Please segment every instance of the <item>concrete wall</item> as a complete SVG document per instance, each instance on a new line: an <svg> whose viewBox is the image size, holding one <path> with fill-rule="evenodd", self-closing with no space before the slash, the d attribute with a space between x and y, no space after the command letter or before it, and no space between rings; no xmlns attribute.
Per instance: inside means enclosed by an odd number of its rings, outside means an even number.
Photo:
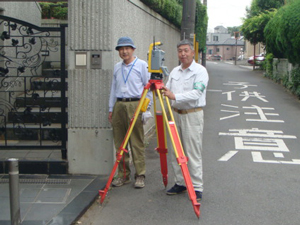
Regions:
<svg viewBox="0 0 300 225"><path fill-rule="evenodd" d="M162 49L166 51L165 64L170 70L178 64L176 49L176 45L180 38L180 31L173 26L159 15L155 13L138 0L88 0L73 0L69 2L69 26L68 31L69 73L68 80L69 90L68 97L69 101L68 112L69 116L68 127L68 148L69 172L77 174L110 174L114 161L114 153L112 130L108 120L108 102L114 63L121 61L115 48L118 38L122 36L130 36L134 41L137 47L136 51L136 55L143 60L147 60L147 54L149 45L153 40L154 35L156 41L160 41L164 43ZM94 51L101 54L102 67L98 69L93 69L91 63L91 55ZM87 58L86 66L78 66L75 62L76 57L79 53ZM146 130L154 123L150 122Z"/></svg>
<svg viewBox="0 0 300 225"><path fill-rule="evenodd" d="M39 26L41 25L41 11L40 7L38 3L32 2L18 2L0 1L0 11L2 11L1 15L2 15L15 18L21 20L23 20L29 23Z"/></svg>
<svg viewBox="0 0 300 225"><path fill-rule="evenodd" d="M285 59L281 58L282 59L276 58L274 58L273 61L273 77L281 78L281 79L285 76L289 76L289 81L291 81L291 72L293 68L292 64L287 61L289 60Z"/></svg>
<svg viewBox="0 0 300 225"><path fill-rule="evenodd" d="M113 12L112 19L112 41L113 59L113 63L120 61L118 54L119 53L113 49L117 43L118 38L122 36L130 36L133 40L137 48L135 52L138 57L146 61L147 61L147 54L149 46L153 41L154 36L156 41L160 41L164 44L160 47L166 52L165 59L165 65L171 70L174 66L178 65L178 60L176 48L176 44L180 41L180 31L158 14L151 10L139 0L113 0L112 3Z"/></svg>

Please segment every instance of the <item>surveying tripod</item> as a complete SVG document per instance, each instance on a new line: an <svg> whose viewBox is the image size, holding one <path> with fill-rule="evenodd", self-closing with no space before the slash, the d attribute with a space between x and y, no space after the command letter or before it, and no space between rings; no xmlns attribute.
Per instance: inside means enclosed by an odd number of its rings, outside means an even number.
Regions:
<svg viewBox="0 0 300 225"><path fill-rule="evenodd" d="M155 42L151 44L150 43L148 59L148 69L151 74L151 78L145 87L135 112L130 122L130 124L124 139L116 154L116 160L108 180L103 190L99 190L100 202L102 204L110 187L112 181L117 168L123 156L124 152L129 152L125 148L128 142L134 126L140 112L146 110L148 102L146 96L150 89L153 94L153 101L155 117L157 141L158 146L155 150L160 154L160 160L162 177L165 188L168 183L167 154L166 127L169 134L178 164L180 165L187 189L189 197L192 202L195 214L199 219L200 215L200 203L197 203L196 196L187 165L188 159L185 155L183 149L178 133L168 97L165 97L166 104L170 115L171 120L169 122L164 103L162 93L162 89L164 85L162 79L162 73L167 74L166 68L162 66L164 52L154 46L162 44L159 42ZM155 95L157 95L162 110L161 112L157 111L157 105Z"/></svg>

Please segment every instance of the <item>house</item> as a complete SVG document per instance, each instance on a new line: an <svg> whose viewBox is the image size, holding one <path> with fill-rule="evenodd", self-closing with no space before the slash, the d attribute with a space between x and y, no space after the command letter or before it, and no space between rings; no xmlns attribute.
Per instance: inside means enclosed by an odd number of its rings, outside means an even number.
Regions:
<svg viewBox="0 0 300 225"><path fill-rule="evenodd" d="M248 58L254 55L254 45L249 42L250 41L245 40L244 57L247 58ZM255 46L255 55L260 55L261 53L265 53L265 46L261 43L257 43Z"/></svg>
<svg viewBox="0 0 300 225"><path fill-rule="evenodd" d="M207 35L206 46L207 59L210 60L231 60L235 58L236 56L243 55L244 47L244 42L243 38L236 39L229 34L227 29L222 26L218 26L214 28L214 33L208 33Z"/></svg>

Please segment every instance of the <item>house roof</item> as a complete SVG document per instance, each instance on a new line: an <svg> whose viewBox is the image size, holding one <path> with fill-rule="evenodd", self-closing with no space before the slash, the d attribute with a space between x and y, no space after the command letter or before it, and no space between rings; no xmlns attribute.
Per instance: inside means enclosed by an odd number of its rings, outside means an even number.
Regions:
<svg viewBox="0 0 300 225"><path fill-rule="evenodd" d="M228 29L223 26L217 26L213 29L216 31L217 30L221 30L225 31L226 30L227 31L226 34L228 31ZM219 33L218 31L217 33Z"/></svg>
<svg viewBox="0 0 300 225"><path fill-rule="evenodd" d="M237 44L236 45L236 40L232 38L229 38L224 41L222 42L217 41L207 42L206 43L207 46L233 46L237 45L238 46L244 46L244 41L242 40L237 40Z"/></svg>

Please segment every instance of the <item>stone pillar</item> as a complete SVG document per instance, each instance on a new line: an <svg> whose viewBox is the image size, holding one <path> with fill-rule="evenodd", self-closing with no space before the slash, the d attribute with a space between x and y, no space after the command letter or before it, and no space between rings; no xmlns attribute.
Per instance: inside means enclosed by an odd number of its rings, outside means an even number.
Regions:
<svg viewBox="0 0 300 225"><path fill-rule="evenodd" d="M74 174L109 174L112 168L114 156L112 131L108 119L108 101L112 75L113 71L111 33L111 0L71 0L69 3L68 61L69 59L68 78L68 150L69 173Z"/></svg>

